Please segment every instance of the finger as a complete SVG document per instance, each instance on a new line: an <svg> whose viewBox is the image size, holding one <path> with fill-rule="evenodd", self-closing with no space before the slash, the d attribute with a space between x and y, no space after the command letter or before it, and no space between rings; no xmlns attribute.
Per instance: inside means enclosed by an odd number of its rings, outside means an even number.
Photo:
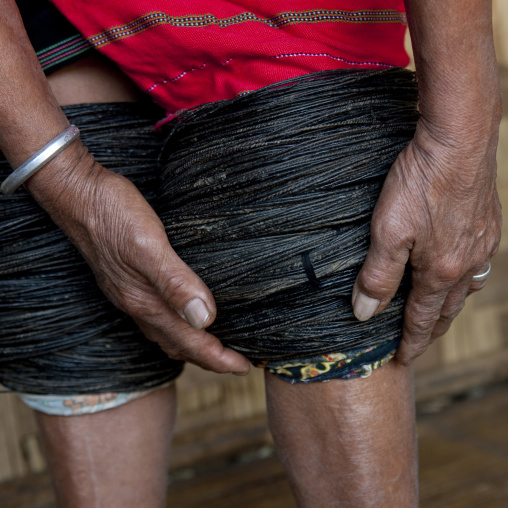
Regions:
<svg viewBox="0 0 508 508"><path fill-rule="evenodd" d="M166 304L195 329L201 329L211 325L215 318L216 312L216 305L211 292L201 279L176 253L171 246L163 230L162 235L154 238L153 231L150 237L136 240L143 243L142 254L143 260L138 262L139 270L147 279Z"/></svg>
<svg viewBox="0 0 508 508"><path fill-rule="evenodd" d="M138 319L136 322L146 337L157 343L166 354L171 358L190 362L208 370L218 373L233 373L239 375L246 375L250 369L250 363L243 355L229 348L225 348L217 338L204 330L196 330L181 320L178 316L174 315L173 323L164 323L161 330L160 325L154 325Z"/></svg>
<svg viewBox="0 0 508 508"><path fill-rule="evenodd" d="M445 300L441 309L441 314L432 331L431 336L431 341L436 338L444 335L451 325L453 321L464 307L466 297L467 297L470 284L470 276L466 276L450 290Z"/></svg>
<svg viewBox="0 0 508 508"><path fill-rule="evenodd" d="M424 289L425 287L421 282L417 283L413 282L413 288L409 293L404 312L403 337L401 342L397 351L397 358L399 362L405 365L411 364L414 359L426 350L430 342L432 332L441 315L441 310L448 294L448 290L443 290L430 293Z"/></svg>
<svg viewBox="0 0 508 508"><path fill-rule="evenodd" d="M361 321L369 320L373 315L380 313L386 307L397 291L404 273L409 254L408 249L388 250L378 241L373 240L370 247L364 263L356 279L353 290L353 308L355 316Z"/></svg>
<svg viewBox="0 0 508 508"><path fill-rule="evenodd" d="M488 278L483 279L485 280L475 281L472 276L469 277L468 292L468 296L474 292L479 291L484 288L487 282ZM478 275L485 274L490 271L491 264L487 261L477 273L472 275Z"/></svg>
<svg viewBox="0 0 508 508"><path fill-rule="evenodd" d="M204 283L181 259L176 256L177 259L169 266L167 271L154 283L164 301L170 307L176 311L178 315L194 328L198 330L211 325L215 319L216 313L216 308L214 299L209 289Z"/></svg>

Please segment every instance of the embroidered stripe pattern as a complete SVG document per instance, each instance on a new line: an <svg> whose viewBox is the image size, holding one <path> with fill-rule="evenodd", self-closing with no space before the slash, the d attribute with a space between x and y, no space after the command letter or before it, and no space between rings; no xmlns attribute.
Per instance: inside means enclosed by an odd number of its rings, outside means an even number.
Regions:
<svg viewBox="0 0 508 508"><path fill-rule="evenodd" d="M46 70L73 57L92 49L94 48L87 39L81 35L76 35L64 40L37 52L37 56L43 70Z"/></svg>
<svg viewBox="0 0 508 508"><path fill-rule="evenodd" d="M308 56L325 57L344 62L353 66L364 66L369 65L384 67L393 67L393 65L387 63L367 61L362 62L349 60L344 58L332 55L328 53L312 53L301 52L297 53L291 53L275 55L271 57L277 59L282 58L302 56Z"/></svg>
<svg viewBox="0 0 508 508"><path fill-rule="evenodd" d="M358 62L349 60L326 53L309 53L302 52L298 53L293 53L274 55L271 57L276 59L283 58L301 56L324 57L344 62L353 66L366 66L393 67L391 64L379 62ZM158 82L149 87L145 91L149 93L159 86L167 83L174 82L180 79L191 72L205 68L207 64L203 63L201 66L192 68L181 72L181 73L174 77L165 79ZM237 96L246 94L253 90L248 90L237 93ZM223 65L227 64L234 59L231 58L221 64Z"/></svg>
<svg viewBox="0 0 508 508"><path fill-rule="evenodd" d="M215 26L223 28L246 22L259 22L273 28L278 29L291 25L303 23L323 23L327 22L342 23L368 24L383 23L407 24L406 14L395 10L366 10L354 11L332 10L309 10L297 12L284 12L268 18L264 18L249 12L241 13L235 16L224 18L219 18L211 14L187 16L171 16L162 12L152 12L139 17L127 24L116 26L88 38L89 42L96 47L101 47L152 28L163 25L168 25L176 27L200 27Z"/></svg>

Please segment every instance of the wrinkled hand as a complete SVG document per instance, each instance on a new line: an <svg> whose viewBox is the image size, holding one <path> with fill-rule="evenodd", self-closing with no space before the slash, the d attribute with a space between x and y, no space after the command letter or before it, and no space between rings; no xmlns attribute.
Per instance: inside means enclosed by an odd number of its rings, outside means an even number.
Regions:
<svg viewBox="0 0 508 508"><path fill-rule="evenodd" d="M58 189L58 195L49 202L45 193L34 191L35 196L56 222L68 235L81 252L94 272L99 285L108 298L119 308L134 318L146 337L158 343L171 358L189 361L209 370L221 373L232 372L242 374L249 372L249 364L246 358L231 349L224 348L219 340L204 329L214 321L216 309L212 294L203 282L177 255L171 247L161 221L134 185L125 178L105 169L85 153L76 170L67 174L65 185Z"/></svg>
<svg viewBox="0 0 508 508"><path fill-rule="evenodd" d="M490 257L498 250L501 227L501 208L495 186L496 166L495 153L497 132L487 135L484 142L465 137L459 142L447 140L420 121L414 139L400 155L389 172L373 215L371 229L371 245L364 264L357 278L353 292L354 311L358 319L364 320L383 311L396 292L408 261L412 267L412 286L405 309L402 341L396 356L401 363L408 364L424 351L433 339L444 334L455 317L463 307L467 295L482 288L486 282L472 282L472 275L486 272Z"/></svg>

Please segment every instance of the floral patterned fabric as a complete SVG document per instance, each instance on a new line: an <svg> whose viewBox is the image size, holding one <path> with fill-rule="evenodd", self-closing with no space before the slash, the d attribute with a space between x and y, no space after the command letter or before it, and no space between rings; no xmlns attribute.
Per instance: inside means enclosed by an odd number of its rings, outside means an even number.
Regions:
<svg viewBox="0 0 508 508"><path fill-rule="evenodd" d="M359 377L368 377L376 369L384 365L393 358L399 341L393 340L374 346L342 352L324 354L317 357L301 360L273 362L260 362L255 366L266 368L269 372L286 381L291 383L306 382L323 382L335 379L347 379Z"/></svg>

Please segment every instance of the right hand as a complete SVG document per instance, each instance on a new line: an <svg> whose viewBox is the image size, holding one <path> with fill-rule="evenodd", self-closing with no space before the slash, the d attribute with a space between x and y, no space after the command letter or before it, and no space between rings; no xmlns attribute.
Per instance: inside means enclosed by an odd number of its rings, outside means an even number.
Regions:
<svg viewBox="0 0 508 508"><path fill-rule="evenodd" d="M128 179L102 168L79 142L75 143L27 182L28 189L55 222L70 238L80 251L92 269L103 292L115 305L134 319L147 338L157 343L172 358L191 362L203 368L220 373L246 374L249 370L249 362L243 355L222 346L219 340L204 329L215 319L216 308L212 294L205 284L177 255L170 245L161 221L139 191ZM69 164L73 169L61 169Z"/></svg>
<svg viewBox="0 0 508 508"><path fill-rule="evenodd" d="M397 360L407 366L427 348L432 341L446 332L464 305L466 296L483 288L486 282L473 282L472 277L487 270L490 258L498 251L502 226L501 207L496 189L496 151L500 113L495 111L483 118L477 113L478 125L470 123L471 131L458 122L459 128L441 128L426 120L422 113L414 138L398 157L388 174L374 211L371 224L371 244L363 266L358 275L353 292L355 315L362 321L383 311L396 293L408 262L412 265L411 286L404 312L403 337L397 352ZM471 110L474 105L471 100L467 106Z"/></svg>

